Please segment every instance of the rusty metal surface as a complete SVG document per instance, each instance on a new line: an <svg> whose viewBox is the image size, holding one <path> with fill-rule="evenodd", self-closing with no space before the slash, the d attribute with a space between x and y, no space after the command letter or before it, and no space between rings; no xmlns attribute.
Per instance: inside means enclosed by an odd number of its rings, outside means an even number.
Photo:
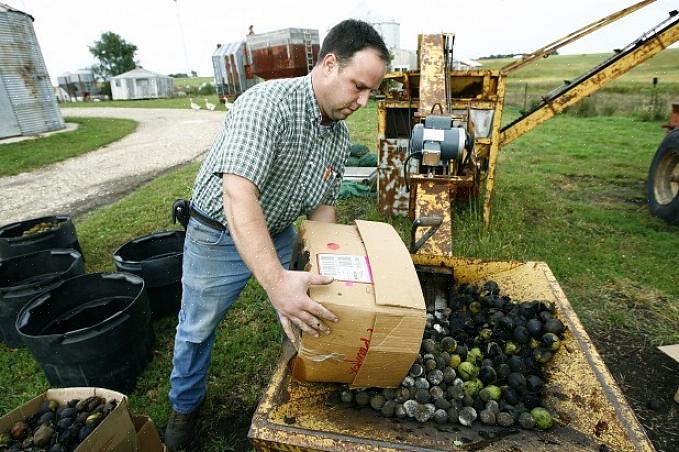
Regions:
<svg viewBox="0 0 679 452"><path fill-rule="evenodd" d="M679 127L679 103L673 103L672 108L672 112L669 119L667 124L663 124L662 127L668 129L668 133L673 130Z"/></svg>
<svg viewBox="0 0 679 452"><path fill-rule="evenodd" d="M498 99L495 110L495 118L492 126L491 137L488 160L488 168L486 182L486 189L484 194L483 215L484 228L487 230L490 226L491 218L492 199L494 188L498 156L500 149L500 138L501 134L500 129L501 125L502 113L504 105L505 85L505 77L500 77L498 81Z"/></svg>
<svg viewBox="0 0 679 452"><path fill-rule="evenodd" d="M455 186L448 183L445 179L437 181L419 176L411 178L412 202L413 215L410 219L415 220L421 217L440 217L443 221L432 237L427 240L417 252L425 254L432 254L444 256L452 256L453 227L452 222L452 204L455 197ZM427 232L427 228L418 228L415 237L417 241Z"/></svg>
<svg viewBox="0 0 679 452"><path fill-rule="evenodd" d="M547 367L546 405L555 415L556 426L548 432L526 431L521 429L507 430L478 425L473 428L454 426L443 429L406 420L385 419L369 408L357 409L338 402L335 385L302 383L291 379L287 362L281 359L253 418L249 436L259 450L397 450L402 451L451 450L521 451L601 450L605 447L615 451L653 451L652 446L587 335L555 278L545 263L533 262L493 262L438 256L412 255L415 265L452 268L457 282L463 283L492 279L498 282L504 293L516 300L546 299L555 303L558 317L568 326L562 349ZM455 440L468 443L456 448ZM497 435L488 440L488 431ZM486 430L486 439L479 433Z"/></svg>
<svg viewBox="0 0 679 452"><path fill-rule="evenodd" d="M605 84L645 61L679 40L679 18L667 19L658 26L659 31L649 32L600 65L550 93L543 99L543 105L527 115L504 127L500 126L504 104L506 75L521 66L549 54L558 48L584 36L654 1L645 0L582 28L540 49L518 62L510 64L499 71L478 70L462 71L450 71L447 79L444 61L444 35L418 35L420 71L410 71L401 74L393 73L389 75L391 80L403 84L402 89L387 92L387 101L380 102L379 106L388 117L390 108L410 108L414 102L420 105L414 117L425 118L437 104L441 106L442 113L449 114L475 134L474 148L476 161L482 169L487 168L484 197L483 218L485 229L490 227L498 154L502 147L572 105L601 88ZM388 207L388 201L380 196L380 208L383 213L402 213ZM669 130L679 124L679 115L675 112L666 126ZM380 139L397 138L385 133L386 129L385 123L380 123ZM388 173L387 168L383 168L382 173Z"/></svg>
<svg viewBox="0 0 679 452"><path fill-rule="evenodd" d="M308 74L305 46L304 44L288 44L286 45L272 46L265 48L250 50L254 74L266 80L271 79L302 76ZM317 59L319 47L316 43L313 47L313 58L314 64Z"/></svg>
<svg viewBox="0 0 679 452"><path fill-rule="evenodd" d="M408 144L408 139L382 139L379 141L378 158L378 209L382 214L391 215L399 215L404 216L408 214L409 204L409 194L404 180L403 165L407 156Z"/></svg>
<svg viewBox="0 0 679 452"><path fill-rule="evenodd" d="M64 123L43 57L33 25L33 17L3 4L0 5L0 79L0 138L19 135L32 135L64 128Z"/></svg>
<svg viewBox="0 0 679 452"><path fill-rule="evenodd" d="M424 116L430 114L435 107L435 114L447 114L445 82L444 49L444 35L438 34L436 35L421 35L420 60L419 110L419 115Z"/></svg>
<svg viewBox="0 0 679 452"><path fill-rule="evenodd" d="M452 220L452 207L455 199L459 198L463 190L468 197L474 185L474 177L442 176L429 177L421 175L415 175L410 178L411 184L410 206L409 215L413 221L421 217L442 217L442 223L432 237L427 240L417 253L427 255L452 256L454 234ZM416 240L420 239L426 232L428 228L419 228L416 233Z"/></svg>

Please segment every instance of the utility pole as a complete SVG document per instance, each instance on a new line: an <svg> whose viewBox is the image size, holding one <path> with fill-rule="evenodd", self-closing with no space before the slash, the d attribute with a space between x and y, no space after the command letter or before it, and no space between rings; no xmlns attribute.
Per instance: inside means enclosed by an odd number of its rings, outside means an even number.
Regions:
<svg viewBox="0 0 679 452"><path fill-rule="evenodd" d="M187 77L191 77L191 72L189 67L188 58L188 54L186 46L185 38L181 21L178 0L172 0L175 4L178 24L183 47L184 55L186 70Z"/></svg>

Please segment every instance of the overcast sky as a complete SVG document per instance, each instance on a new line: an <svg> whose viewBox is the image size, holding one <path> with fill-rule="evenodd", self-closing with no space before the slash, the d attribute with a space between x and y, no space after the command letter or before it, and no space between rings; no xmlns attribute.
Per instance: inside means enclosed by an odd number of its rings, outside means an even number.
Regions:
<svg viewBox="0 0 679 452"><path fill-rule="evenodd" d="M400 24L400 47L407 49L415 49L417 33L455 32L455 54L460 57L474 58L492 54L520 53L535 50L600 18L636 3L632 0L426 0L420 2L385 0L307 1L264 0L250 1L206 0L123 0L96 1L88 0L0 0L33 16L35 29L49 73L53 81L63 73L90 66L95 62L87 48L104 33L111 30L138 47L136 58L145 69L166 74L195 70L201 76L213 76L211 56L217 44L241 40L252 23L257 33L292 27L319 29L321 41L331 26L346 18L357 18L375 22L394 21ZM606 52L629 43L667 17L670 10L679 9L679 0L660 0L563 49L560 53L569 54Z"/></svg>

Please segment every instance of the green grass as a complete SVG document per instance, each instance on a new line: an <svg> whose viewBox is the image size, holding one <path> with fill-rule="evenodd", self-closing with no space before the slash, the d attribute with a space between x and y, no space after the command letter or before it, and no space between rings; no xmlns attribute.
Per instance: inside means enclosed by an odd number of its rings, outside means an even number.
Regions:
<svg viewBox="0 0 679 452"><path fill-rule="evenodd" d="M549 264L586 326L596 331L622 327L656 345L679 342L679 332L675 327L679 322L679 290L670 251L679 244L676 229L649 215L645 198L645 180L652 157L664 135L657 122L641 122L628 118L578 118L562 115L546 123L502 151L498 168L492 232L483 234L480 223L480 209L477 203L458 207L455 225L457 254L494 259L540 260Z"/></svg>
<svg viewBox="0 0 679 452"><path fill-rule="evenodd" d="M663 135L658 122L639 122L627 117L583 118L560 115L515 142L500 154L493 210L494 216L490 233L482 233L479 202L457 202L455 210L455 255L496 259L536 260L548 263L588 331L592 333L621 327L653 344L679 342L679 288L676 284L675 252L679 247L678 230L649 215L644 200L644 181L651 158ZM247 426L248 416L263 392L277 357L280 330L262 289L251 281L218 330L209 379L209 390L197 434L205 450L214 451L245 447L244 432L233 433L234 426ZM76 221L79 239L86 256L88 271L112 270L111 251L132 238L155 231L176 227L169 222L169 209L175 198L188 196L198 167L195 163L153 181L113 205L96 211ZM168 318L153 323L157 338L153 358L129 396L133 413L150 415L161 429L165 425L170 409L167 397L172 348L176 319ZM28 352L0 347L0 414L48 388L44 376ZM338 204L338 220L345 223L357 218L391 222L406 241L410 222L404 218L384 218L378 213L373 200L349 199ZM375 103L351 117L349 124L353 139L374 148L376 124ZM516 115L516 109L509 109L506 116Z"/></svg>
<svg viewBox="0 0 679 452"><path fill-rule="evenodd" d="M646 120L657 120L667 118L670 112L670 105L679 98L679 49L666 49L651 59L630 70L619 78L604 86L598 91L570 109L570 113L580 116L601 116L624 115ZM528 64L510 75L507 80L506 104L530 110L531 106L552 90L562 85L565 80L571 80L587 71L612 54L586 54L584 55L557 55ZM481 60L484 68L498 69L515 60L511 59ZM656 87L651 83L654 77L659 78Z"/></svg>
<svg viewBox="0 0 679 452"><path fill-rule="evenodd" d="M612 55L612 53L603 53L601 54L562 55L555 55L545 59L539 59L519 69L510 75L510 80L521 82L542 83L559 82L581 74L585 72ZM651 59L632 69L620 77L616 83L625 84L650 84L653 77L658 77L660 84L670 83L679 85L679 49L671 48L661 52ZM488 60L480 60L484 68L499 69L515 60L511 59L492 59Z"/></svg>
<svg viewBox="0 0 679 452"><path fill-rule="evenodd" d="M45 137L12 143L0 144L0 177L12 175L27 171L86 153L116 141L136 130L137 122L129 119L101 118L72 118L66 117L64 121L79 124L77 131L58 133Z"/></svg>
<svg viewBox="0 0 679 452"><path fill-rule="evenodd" d="M346 121L350 131L352 143L357 144L363 144L375 152L377 144L376 138L377 134L377 125L376 121L377 109L377 104L375 100L370 100L368 105L349 116Z"/></svg>
<svg viewBox="0 0 679 452"><path fill-rule="evenodd" d="M104 108L108 107L123 108L165 108L190 109L190 101L188 96L186 97L178 97L158 99L126 100L115 100L95 102L60 103L61 109L76 108ZM204 99L208 99L209 102L216 106L216 111L226 111L224 105L220 103L217 95L210 95L202 96L193 96L193 101L201 106L205 110L205 103Z"/></svg>
<svg viewBox="0 0 679 452"><path fill-rule="evenodd" d="M194 88L198 88L201 84L206 83L214 83L215 78L211 76L209 77L201 77L179 78L174 78L174 84L177 89L183 89L187 86Z"/></svg>

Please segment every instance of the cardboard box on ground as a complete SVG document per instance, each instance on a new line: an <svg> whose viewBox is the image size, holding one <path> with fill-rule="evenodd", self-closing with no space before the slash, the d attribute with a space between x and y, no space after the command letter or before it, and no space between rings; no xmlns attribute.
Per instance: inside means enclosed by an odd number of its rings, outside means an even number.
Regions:
<svg viewBox="0 0 679 452"><path fill-rule="evenodd" d="M660 346L659 349L670 357L677 362L679 362L679 344L673 344L675 345ZM675 403L679 404L679 386L675 393L673 398Z"/></svg>
<svg viewBox="0 0 679 452"><path fill-rule="evenodd" d="M74 452L167 452L166 448L161 441L153 421L149 417L141 416L131 417L128 407L127 398L124 394L114 391L100 388L82 387L66 388L50 389L29 401L0 418L0 432L9 431L16 422L21 421L38 412L43 400L50 399L58 401L61 406L74 399L85 399L92 396L104 397L107 401L113 399L117 401L117 407L108 414L92 433L76 448Z"/></svg>
<svg viewBox="0 0 679 452"><path fill-rule="evenodd" d="M293 268L335 277L334 282L326 286L312 286L309 292L311 298L319 302L339 317L340 322L329 325L333 334L314 337L303 333L298 344L298 353L292 364L293 377L306 381L346 383L354 387L396 387L401 383L419 352L425 325L426 313L424 298L412 260L404 244L392 226L385 223L356 220L356 226L304 221L299 230L296 254L293 258Z"/></svg>
<svg viewBox="0 0 679 452"><path fill-rule="evenodd" d="M83 399L93 396L103 397L108 401L112 399L117 400L117 406L104 419L97 427L74 451L79 452L102 451L133 452L138 450L136 431L128 409L127 396L118 392L101 388L81 387L67 388L50 389L0 418L0 431L9 431L16 422L21 421L38 412L42 402L46 399L56 400L62 406L66 405L72 399Z"/></svg>
<svg viewBox="0 0 679 452"><path fill-rule="evenodd" d="M162 443L155 425L150 417L146 416L134 416L133 420L136 431L138 450L141 452L167 452L168 450L166 446Z"/></svg>

